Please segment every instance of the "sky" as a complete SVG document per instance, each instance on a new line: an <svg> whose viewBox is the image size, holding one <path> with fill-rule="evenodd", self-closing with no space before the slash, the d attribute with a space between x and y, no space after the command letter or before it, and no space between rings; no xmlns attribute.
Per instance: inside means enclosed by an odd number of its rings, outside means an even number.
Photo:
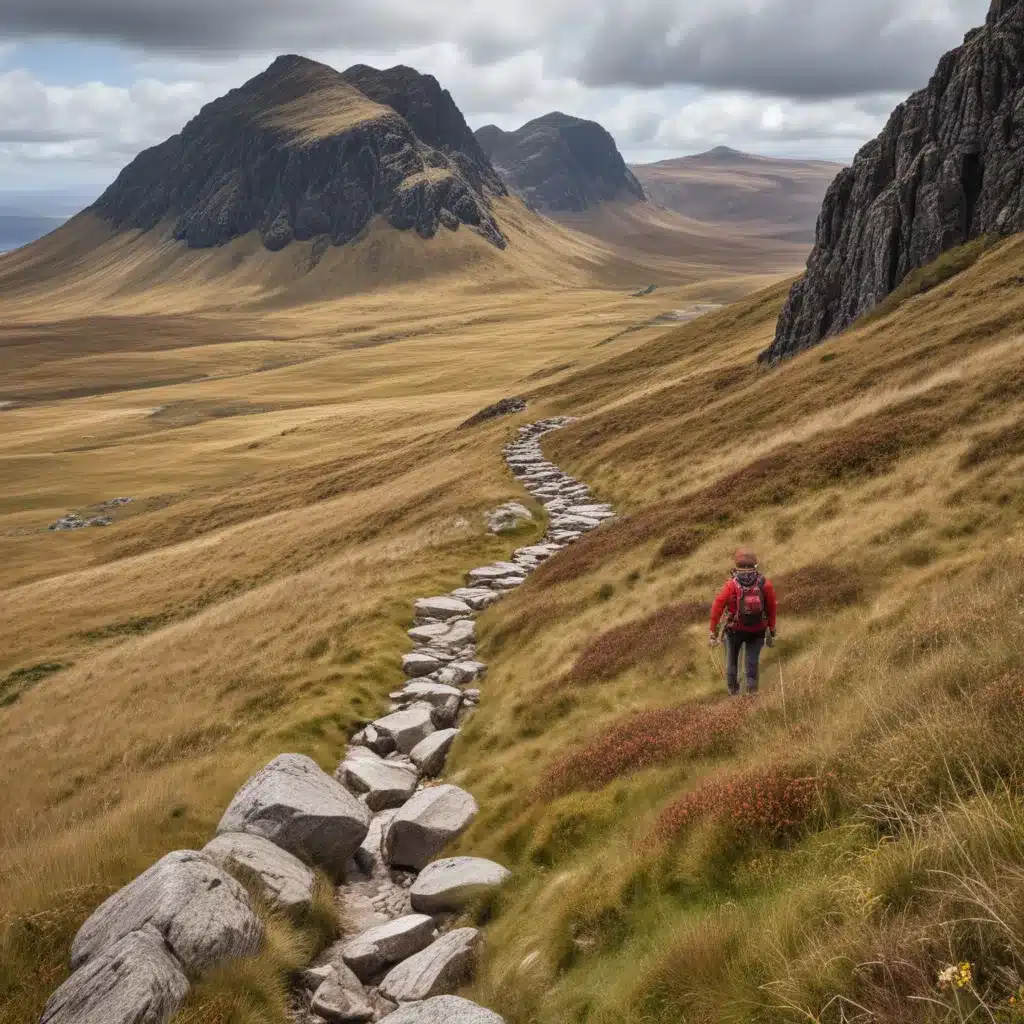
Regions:
<svg viewBox="0 0 1024 1024"><path fill-rule="evenodd" d="M983 22L990 0L501 0L210 0L0 0L0 193L55 190L95 195L141 150L172 135L207 102L258 73L280 53L299 53L342 69L359 62L381 67L402 63L433 74L449 89L473 128L492 123L509 130L552 109L595 119L611 131L628 161L644 162L699 152L719 144L770 155L813 157L849 162L858 147L878 133L895 104L926 83L941 53L959 44L966 30Z"/></svg>

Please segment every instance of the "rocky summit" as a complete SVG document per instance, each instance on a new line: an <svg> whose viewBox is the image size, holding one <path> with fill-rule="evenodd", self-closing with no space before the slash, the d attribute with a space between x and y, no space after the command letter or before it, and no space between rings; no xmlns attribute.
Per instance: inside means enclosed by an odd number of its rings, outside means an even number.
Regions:
<svg viewBox="0 0 1024 1024"><path fill-rule="evenodd" d="M466 225L500 248L507 243L490 210L490 198L507 194L502 182L485 157L449 94L431 77L403 67L382 71L359 65L344 74L299 56L284 56L246 84L204 107L182 132L135 158L91 209L118 229L152 229L170 223L174 237L194 248L213 247L258 230L267 249L281 250L294 240L341 246L357 238L378 214L397 229L414 229L425 238Z"/></svg>
<svg viewBox="0 0 1024 1024"><path fill-rule="evenodd" d="M598 123L555 112L531 121L514 132L506 132L491 124L476 131L477 142L510 188L536 210L553 213L581 212L598 203L619 199L644 200L644 190L624 161L611 135Z"/></svg>
<svg viewBox="0 0 1024 1024"><path fill-rule="evenodd" d="M961 46L944 55L928 85L895 109L882 133L859 152L851 167L840 172L826 194L805 276L795 284L782 311L773 343L761 356L762 362L787 357L841 331L899 286L909 273L935 260L942 252L983 234L1011 234L1024 228L1024 0L993 0L985 25L968 32Z"/></svg>

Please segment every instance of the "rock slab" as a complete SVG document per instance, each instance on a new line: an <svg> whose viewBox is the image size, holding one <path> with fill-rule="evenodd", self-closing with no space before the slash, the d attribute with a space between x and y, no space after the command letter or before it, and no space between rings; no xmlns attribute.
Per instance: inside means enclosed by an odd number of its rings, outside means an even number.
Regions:
<svg viewBox="0 0 1024 1024"><path fill-rule="evenodd" d="M436 861L427 865L413 883L410 893L413 908L421 913L430 914L461 911L477 897L500 888L510 878L510 871L490 860L470 857L457 857Z"/></svg>
<svg viewBox="0 0 1024 1024"><path fill-rule="evenodd" d="M403 917L384 925L372 928L345 942L341 949L341 958L359 979L368 980L387 966L405 960L430 946L435 936L435 926L432 918L421 913Z"/></svg>
<svg viewBox="0 0 1024 1024"><path fill-rule="evenodd" d="M314 872L296 857L262 837L245 833L224 833L209 842L202 852L225 870L242 873L257 881L269 902L289 911L301 911L311 908L315 881Z"/></svg>
<svg viewBox="0 0 1024 1024"><path fill-rule="evenodd" d="M197 973L235 958L256 954L262 938L262 925L254 912L247 892L235 879L206 856L196 851L176 851L165 856L127 886L110 896L83 924L72 943L71 966L75 970L131 933L148 929L162 937L187 972Z"/></svg>
<svg viewBox="0 0 1024 1024"><path fill-rule="evenodd" d="M94 957L60 986L47 1002L39 1024L166 1024L180 1009L189 993L189 983L179 963L169 953L160 935L149 928L129 933Z"/></svg>
<svg viewBox="0 0 1024 1024"><path fill-rule="evenodd" d="M372 817L371 812L340 784L325 773L310 758L295 754L284 754L274 759L240 789L225 812L218 827L218 834L242 832L261 836L293 854L310 865L322 868L335 875L342 875L348 861L364 839Z"/></svg>
<svg viewBox="0 0 1024 1024"><path fill-rule="evenodd" d="M384 831L383 849L385 861L392 866L418 871L425 867L447 844L466 829L478 812L478 806L470 794L453 785L441 785L419 791L393 818Z"/></svg>
<svg viewBox="0 0 1024 1024"><path fill-rule="evenodd" d="M505 1024L504 1018L491 1011L463 998L451 995L445 995L419 1002L406 1004L386 1018L389 1024Z"/></svg>
<svg viewBox="0 0 1024 1024"><path fill-rule="evenodd" d="M481 936L476 928L461 928L445 934L421 952L405 960L387 974L380 987L382 995L399 1003L422 1001L434 996L450 994L470 980L476 963Z"/></svg>

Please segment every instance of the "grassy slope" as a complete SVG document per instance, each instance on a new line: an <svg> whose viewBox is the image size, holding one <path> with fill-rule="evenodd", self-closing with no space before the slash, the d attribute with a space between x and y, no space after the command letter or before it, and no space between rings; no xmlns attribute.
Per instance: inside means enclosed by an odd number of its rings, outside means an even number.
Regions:
<svg viewBox="0 0 1024 1024"><path fill-rule="evenodd" d="M507 256L464 231L430 242L376 228L359 246L328 254L313 273L290 265L303 251L271 259L248 242L194 255L148 238L111 239L95 251L95 226L79 220L61 236L0 262L5 317L0 340L4 364L0 442L0 967L0 1022L30 1024L65 973L70 937L97 903L168 850L204 844L239 782L283 749L307 752L333 771L354 720L379 713L396 683L414 596L458 585L466 567L492 559L537 534L499 541L485 534L483 511L521 493L501 464L502 422L459 434L457 424L498 398L545 386L652 336L652 329L625 334L609 347L601 343L669 308L744 294L754 285L736 275L666 288L648 301L594 285L622 273L621 261L596 244L511 208L503 224L523 217ZM327 932L320 913L298 933L281 922L260 962L235 968L203 987L185 1019L193 1024L284 1020L277 972L302 961ZM132 495L111 529L50 534L45 527L69 509L86 509L119 495ZM677 278L699 281L693 262Z"/></svg>
<svg viewBox="0 0 1024 1024"><path fill-rule="evenodd" d="M553 409L581 414L584 421L545 442L549 454L631 515L580 543L484 620L487 701L457 747L456 778L471 788L484 809L460 849L498 858L515 868L515 885L492 907L487 964L475 992L515 1023L1021 1020L1011 1004L1024 970L1024 819L1018 795L1024 759L1024 670L1019 567L1024 556L1024 346L1016 333L1024 307L1019 287L1024 238L1001 243L960 276L871 323L771 371L755 367L785 290L776 288L561 381L547 391ZM718 665L705 650L706 606L739 542L755 546L781 591L780 644L766 656L765 692L754 707L727 705ZM970 962L971 983L950 993L936 985L941 969Z"/></svg>

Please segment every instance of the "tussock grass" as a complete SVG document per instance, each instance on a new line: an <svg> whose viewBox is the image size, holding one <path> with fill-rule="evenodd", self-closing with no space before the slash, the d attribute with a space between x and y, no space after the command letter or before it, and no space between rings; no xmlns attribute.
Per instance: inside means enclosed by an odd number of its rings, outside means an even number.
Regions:
<svg viewBox="0 0 1024 1024"><path fill-rule="evenodd" d="M851 1022L1014 1021L1024 979L1020 909L1021 682L1024 657L1016 566L1024 553L1019 521L1024 505L1016 438L1024 361L1006 307L1022 312L1013 284L1024 256L1021 240L1011 238L959 273L955 287L936 288L827 344L769 373L750 366L770 337L778 302L769 292L558 382L560 406L592 411L581 423L544 441L547 453L631 514L596 532L536 575L529 645L493 652L492 695L456 752L457 774L479 794L483 812L460 846L502 858L517 872L490 925L487 963L474 991L514 1022ZM721 664L708 655L682 665L627 654L637 624L676 604L705 607L741 543L757 550L780 595L780 641L762 660L762 691L738 725L718 737L712 709L722 704ZM537 680L565 678L579 663L588 682L557 704L545 702ZM526 612L524 591L486 617L484 642ZM681 648L702 640L703 616L673 624ZM943 971L970 963L968 985L942 988ZM590 595L605 581L628 580L597 608ZM526 736L516 731L525 709L534 709ZM734 434L738 407L752 436Z"/></svg>

